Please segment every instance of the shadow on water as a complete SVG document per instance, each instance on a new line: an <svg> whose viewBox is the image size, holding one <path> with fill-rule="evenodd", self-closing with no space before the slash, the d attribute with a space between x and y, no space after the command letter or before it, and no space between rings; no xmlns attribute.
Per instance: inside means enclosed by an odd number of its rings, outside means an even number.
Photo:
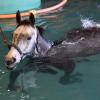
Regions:
<svg viewBox="0 0 100 100"><path fill-rule="evenodd" d="M70 75L67 76L65 75L60 78L59 82L64 85L76 83L81 83L82 81L82 79L81 79L83 75L82 74L82 73L77 72L77 73Z"/></svg>

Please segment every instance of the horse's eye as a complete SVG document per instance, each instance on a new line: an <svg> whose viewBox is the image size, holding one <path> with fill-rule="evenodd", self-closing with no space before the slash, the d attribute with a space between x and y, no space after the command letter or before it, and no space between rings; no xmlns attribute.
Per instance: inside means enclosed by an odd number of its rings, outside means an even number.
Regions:
<svg viewBox="0 0 100 100"><path fill-rule="evenodd" d="M27 40L31 40L31 37L28 37Z"/></svg>

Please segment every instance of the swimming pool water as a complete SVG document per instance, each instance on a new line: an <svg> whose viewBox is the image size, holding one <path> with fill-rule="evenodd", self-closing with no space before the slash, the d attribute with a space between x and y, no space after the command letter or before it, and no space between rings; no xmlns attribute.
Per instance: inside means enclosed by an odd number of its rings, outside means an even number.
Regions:
<svg viewBox="0 0 100 100"><path fill-rule="evenodd" d="M25 70L24 68L24 73L21 73L16 80L15 85L16 83L17 89L16 91L10 91L7 89L10 79L9 77L11 73L11 71L7 69L4 63L4 57L8 50L2 42L1 37L0 39L0 100L49 100L94 100L99 100L100 96L100 55L89 57L84 61L82 61L76 64L76 67L73 73L72 72L71 80L72 81L68 82L62 78L63 74L64 74L62 70L54 69L59 73L54 73L49 71L39 72L36 71L36 68L27 70L27 67L28 66L25 67L25 63L28 61L26 60L25 60L18 65L26 68ZM37 24L45 28L45 37L51 40L57 40L61 38L65 33L82 25L81 20L83 18L87 18L96 22L100 23L100 0L68 0L68 2L63 8L58 11L54 13L39 17L36 20ZM47 7L54 4L61 0L43 0L42 7ZM8 31L10 32L6 32L6 33L9 38L10 41L12 32ZM24 89L26 91L21 91Z"/></svg>

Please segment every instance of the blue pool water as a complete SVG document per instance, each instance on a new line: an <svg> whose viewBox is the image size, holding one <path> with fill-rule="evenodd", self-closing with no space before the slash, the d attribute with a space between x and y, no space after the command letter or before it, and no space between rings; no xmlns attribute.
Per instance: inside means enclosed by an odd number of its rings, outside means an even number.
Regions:
<svg viewBox="0 0 100 100"><path fill-rule="evenodd" d="M9 83L13 83L13 79L10 80L11 71L7 69L4 63L4 57L8 50L2 42L1 37L0 39L0 88L0 100L50 100L99 100L100 96L100 55L93 56L86 58L89 60L83 61L82 61L76 64L76 67L71 77L72 82L67 82L66 80L62 79L63 74L64 74L62 70L54 69L59 73L53 73L49 71L41 72L37 72L36 68L34 68L27 70L27 66L24 65L27 61L27 59L20 63L18 67L25 67L24 72L19 75L16 80L15 85L17 86L17 90L15 91L9 91L8 89L8 85ZM82 23L81 20L84 19L91 20L95 22L100 23L100 0L68 0L68 2L63 8L58 11L54 13L39 17L36 20L38 25L44 27L45 31L45 37L51 40L57 40L61 38L67 32L71 30L76 28L81 27ZM59 1L57 0L43 0L42 7L47 7L55 4ZM7 31L6 33L9 39L10 41L11 39L11 31Z"/></svg>

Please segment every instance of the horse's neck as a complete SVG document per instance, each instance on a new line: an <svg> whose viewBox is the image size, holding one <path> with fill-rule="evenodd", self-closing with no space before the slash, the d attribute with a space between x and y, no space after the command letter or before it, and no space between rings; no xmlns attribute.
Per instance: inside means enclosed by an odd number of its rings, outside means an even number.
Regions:
<svg viewBox="0 0 100 100"><path fill-rule="evenodd" d="M38 55L39 56L45 56L48 50L52 47L52 43L47 40L38 33L37 43L36 47Z"/></svg>

